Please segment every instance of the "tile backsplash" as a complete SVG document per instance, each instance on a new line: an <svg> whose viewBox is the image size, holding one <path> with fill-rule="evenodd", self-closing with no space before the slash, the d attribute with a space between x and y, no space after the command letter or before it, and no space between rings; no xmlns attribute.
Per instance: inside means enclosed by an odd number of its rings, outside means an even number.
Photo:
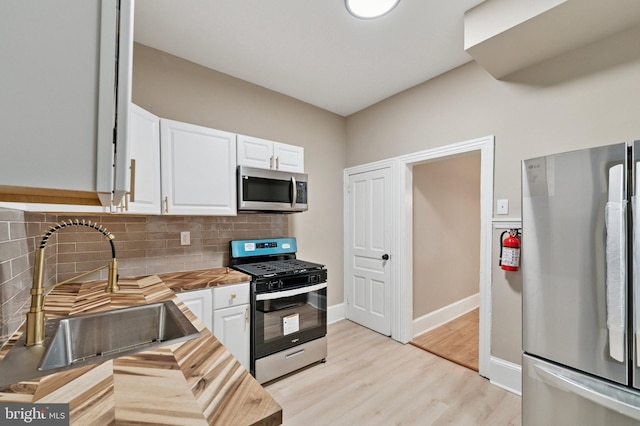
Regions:
<svg viewBox="0 0 640 426"><path fill-rule="evenodd" d="M30 292L33 275L33 264L36 242L46 229L47 214L35 213L0 208L0 348L6 341L19 327L24 320L30 303ZM45 285L51 284L55 274L55 253L48 251L46 260ZM51 242L55 243L55 239Z"/></svg>
<svg viewBox="0 0 640 426"><path fill-rule="evenodd" d="M66 220L85 219L97 222L113 234L120 276L127 277L227 266L229 265L229 241L233 239L278 237L288 236L288 216L275 214L248 214L231 217L215 216L147 216L109 215L88 217L64 215L58 215L58 221ZM107 262L111 256L108 244L100 233L85 227L69 227L58 231L57 256L57 280L65 280L83 272L91 270ZM180 245L180 234L184 231L190 232L190 245ZM107 270L102 270L99 275L89 276L86 280L107 277Z"/></svg>
<svg viewBox="0 0 640 426"><path fill-rule="evenodd" d="M47 214L0 208L0 348L21 324L29 307L29 291L32 283L34 250L42 235L57 222L79 219L97 222L113 234L120 277L130 277L225 266L229 266L229 241L235 239L281 237L288 236L288 216L280 214L245 214L231 217L213 216L144 216L122 215ZM47 244L45 285L63 281L107 263L111 256L110 247L101 233L84 226L69 226L54 232ZM85 277L81 280L106 279L106 269ZM190 232L190 245L181 245L180 232Z"/></svg>

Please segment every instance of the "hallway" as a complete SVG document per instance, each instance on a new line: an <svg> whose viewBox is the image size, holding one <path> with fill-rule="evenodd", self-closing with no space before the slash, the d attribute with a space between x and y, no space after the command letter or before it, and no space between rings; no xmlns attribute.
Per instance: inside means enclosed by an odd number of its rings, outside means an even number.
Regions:
<svg viewBox="0 0 640 426"><path fill-rule="evenodd" d="M410 343L415 346L448 360L478 372L478 363L479 309L477 308L435 329L414 338Z"/></svg>

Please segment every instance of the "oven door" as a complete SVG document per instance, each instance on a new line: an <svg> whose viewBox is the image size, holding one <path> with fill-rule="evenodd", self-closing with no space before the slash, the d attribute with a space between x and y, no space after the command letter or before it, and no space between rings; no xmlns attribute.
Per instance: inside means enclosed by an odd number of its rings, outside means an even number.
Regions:
<svg viewBox="0 0 640 426"><path fill-rule="evenodd" d="M255 294L254 298L253 321L252 333L253 337L252 354L252 364L257 359L326 335L327 324L326 309L326 294L327 282L307 286L273 292Z"/></svg>

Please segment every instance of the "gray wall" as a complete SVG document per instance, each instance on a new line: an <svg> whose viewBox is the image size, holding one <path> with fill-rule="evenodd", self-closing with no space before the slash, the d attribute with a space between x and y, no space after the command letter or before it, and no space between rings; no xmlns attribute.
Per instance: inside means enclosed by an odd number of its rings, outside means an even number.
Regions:
<svg viewBox="0 0 640 426"><path fill-rule="evenodd" d="M494 198L510 200L510 214L505 218L520 218L520 163L522 159L559 152L640 138L640 30L634 29L514 75L507 81L497 81L473 61L467 64L379 103L347 118L347 167L491 135L495 136ZM506 291L492 291L492 356L520 363L521 331L512 327L521 317L520 288L515 284ZM493 275L492 289L503 285L504 277ZM492 253L492 259L497 259L497 253Z"/></svg>

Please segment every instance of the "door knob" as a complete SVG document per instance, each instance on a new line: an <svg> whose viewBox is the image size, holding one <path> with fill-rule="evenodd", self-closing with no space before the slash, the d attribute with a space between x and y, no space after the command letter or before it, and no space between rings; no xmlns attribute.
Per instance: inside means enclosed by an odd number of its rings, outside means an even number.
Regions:
<svg viewBox="0 0 640 426"><path fill-rule="evenodd" d="M386 260L385 261L389 259L389 255L385 253L385 254L382 255L382 260Z"/></svg>

